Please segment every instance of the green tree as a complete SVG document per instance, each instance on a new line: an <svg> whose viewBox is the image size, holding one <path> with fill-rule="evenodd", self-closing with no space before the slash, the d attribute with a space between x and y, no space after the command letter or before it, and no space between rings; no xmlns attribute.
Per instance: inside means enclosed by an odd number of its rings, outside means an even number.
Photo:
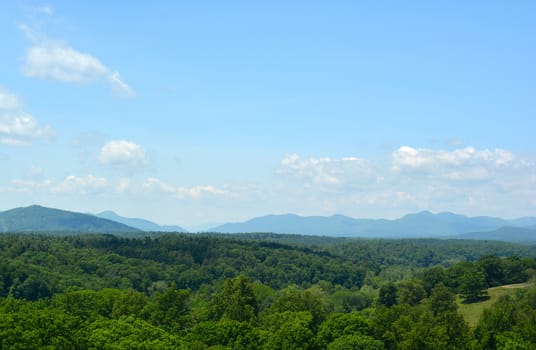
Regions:
<svg viewBox="0 0 536 350"><path fill-rule="evenodd" d="M461 296L468 302L475 301L481 298L482 296L487 295L486 287L487 287L485 274L479 269L475 267L467 268L459 280L459 288Z"/></svg>
<svg viewBox="0 0 536 350"><path fill-rule="evenodd" d="M440 267L432 267L427 269L423 272L421 277L423 282L423 286L427 294L430 295L433 289L436 285L440 283L444 283L446 277L446 273L444 268Z"/></svg>
<svg viewBox="0 0 536 350"><path fill-rule="evenodd" d="M505 279L506 265L503 259L499 258L501 257L487 255L479 259L477 263L484 273L486 278L487 285L491 287L500 285L505 283Z"/></svg>
<svg viewBox="0 0 536 350"><path fill-rule="evenodd" d="M331 343L335 340L343 336L354 335L371 335L371 328L369 320L362 315L356 312L351 312L349 313L337 313L333 314L325 321L321 325L317 333L317 342L319 345L324 347Z"/></svg>
<svg viewBox="0 0 536 350"><path fill-rule="evenodd" d="M327 349L330 350L384 350L385 348L384 343L369 336L356 334L351 335L346 335L339 338L334 341L328 345Z"/></svg>
<svg viewBox="0 0 536 350"><path fill-rule="evenodd" d="M434 316L436 316L439 314L451 311L456 311L457 307L455 300L455 295L449 288L444 286L441 282L432 289L430 298L429 299L430 308Z"/></svg>
<svg viewBox="0 0 536 350"><path fill-rule="evenodd" d="M384 305L385 306L390 307L396 304L397 302L397 288L395 284L391 282L390 282L386 284L385 284L380 288L379 293L379 297L378 301L380 305Z"/></svg>
<svg viewBox="0 0 536 350"><path fill-rule="evenodd" d="M314 326L313 321L313 315L307 311L284 311L286 312L270 314L263 323L268 327L268 333L266 333L266 337L264 349L269 350L285 350L289 349L304 350L313 350L316 346L313 330Z"/></svg>
<svg viewBox="0 0 536 350"><path fill-rule="evenodd" d="M258 311L258 302L252 287L247 277L243 275L241 275L225 281L220 291L214 295L211 302L213 313L215 319L227 318L232 320L241 321L251 321L256 318Z"/></svg>
<svg viewBox="0 0 536 350"><path fill-rule="evenodd" d="M423 286L421 281L416 279L406 280L399 283L398 282L396 296L397 294L397 303L402 304L407 303L405 304L415 305L417 304L426 297L426 292Z"/></svg>
<svg viewBox="0 0 536 350"><path fill-rule="evenodd" d="M190 310L188 304L189 296L189 292L185 290L180 290L170 287L163 293L156 292L156 302L151 314L151 319L153 323L160 326L164 326L169 329L181 329L186 327L190 324L191 320Z"/></svg>
<svg viewBox="0 0 536 350"><path fill-rule="evenodd" d="M287 311L292 311L296 312L301 311L308 311L313 317L313 324L316 329L325 319L328 313L325 305L323 292L317 288L313 288L306 290L301 290L294 286L289 286L281 291L279 296L269 308L269 313L279 313Z"/></svg>

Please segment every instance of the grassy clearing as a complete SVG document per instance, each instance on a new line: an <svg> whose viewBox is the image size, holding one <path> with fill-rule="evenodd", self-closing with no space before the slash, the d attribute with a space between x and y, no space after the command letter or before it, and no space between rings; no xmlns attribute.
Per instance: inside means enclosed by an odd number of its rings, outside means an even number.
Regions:
<svg viewBox="0 0 536 350"><path fill-rule="evenodd" d="M513 284L495 287L488 289L488 293L489 299L478 302L467 304L463 304L463 299L458 296L457 301L459 307L459 311L463 316L467 323L468 322L470 326L475 326L478 322L483 310L489 307L495 303L500 297L505 295L514 294L517 289L530 287L530 283L521 283L519 284Z"/></svg>

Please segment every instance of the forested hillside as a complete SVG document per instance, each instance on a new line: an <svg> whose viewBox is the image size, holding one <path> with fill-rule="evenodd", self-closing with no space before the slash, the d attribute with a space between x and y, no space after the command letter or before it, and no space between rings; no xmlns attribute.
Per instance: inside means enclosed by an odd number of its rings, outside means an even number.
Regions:
<svg viewBox="0 0 536 350"><path fill-rule="evenodd" d="M460 295L467 303L485 299L487 287L528 281L534 275L536 264L534 247L496 242L417 240L357 240L259 234L234 236L174 234L154 237L128 238L109 235L90 235L78 236L0 235L0 349L372 349L528 349L536 346L536 339L531 320L536 318L536 289L522 289L512 296L502 299L486 311L476 327L469 327L457 310L455 295Z"/></svg>
<svg viewBox="0 0 536 350"><path fill-rule="evenodd" d="M0 232L40 232L51 231L57 233L73 232L78 233L129 233L138 232L141 230L110 220L97 217L93 215L51 208L44 207L37 205L33 205L28 207L18 208L0 212Z"/></svg>

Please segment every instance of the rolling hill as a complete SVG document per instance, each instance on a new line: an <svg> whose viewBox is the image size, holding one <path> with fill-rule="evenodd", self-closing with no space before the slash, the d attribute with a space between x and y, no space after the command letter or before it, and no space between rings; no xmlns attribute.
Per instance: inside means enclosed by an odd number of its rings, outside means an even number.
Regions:
<svg viewBox="0 0 536 350"><path fill-rule="evenodd" d="M89 233L93 232L104 233L123 233L138 232L141 230L117 222L92 215L44 207L36 205L31 206L11 209L0 213L0 232L55 232L59 231L66 232L74 232Z"/></svg>
<svg viewBox="0 0 536 350"><path fill-rule="evenodd" d="M129 218L121 216L112 211L105 211L95 215L99 217L121 223L128 226L136 228L143 231L158 232L187 232L184 228L174 225L160 225L148 220L143 219L139 218Z"/></svg>

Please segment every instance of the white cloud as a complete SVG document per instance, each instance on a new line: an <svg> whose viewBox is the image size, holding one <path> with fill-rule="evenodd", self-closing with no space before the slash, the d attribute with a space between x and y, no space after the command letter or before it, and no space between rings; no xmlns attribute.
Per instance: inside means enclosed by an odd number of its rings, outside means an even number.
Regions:
<svg viewBox="0 0 536 350"><path fill-rule="evenodd" d="M150 177L141 182L137 182L129 178L122 178L110 179L103 177L98 177L91 174L84 176L69 175L60 181L46 180L41 181L29 179L12 179L8 187L0 188L0 192L29 193L41 192L59 195L98 195L119 196L126 195L133 196L140 199L144 199L157 197L178 200L193 200L197 201L207 198L213 198L217 197L235 199L237 198L237 193L233 193L233 188L227 186L220 188L210 185L202 185L190 187L178 186L172 185L154 177Z"/></svg>
<svg viewBox="0 0 536 350"><path fill-rule="evenodd" d="M140 191L147 193L159 193L170 194L175 198L181 200L185 199L198 200L206 196L222 196L230 193L229 189L221 189L210 185L206 185L191 187L179 187L168 184L157 178L148 178L140 187Z"/></svg>
<svg viewBox="0 0 536 350"><path fill-rule="evenodd" d="M349 185L356 186L361 186L365 183L380 180L375 178L373 163L357 157L330 158L328 157L302 159L298 154L290 154L283 159L277 171L278 175L295 179L305 186L318 186L324 189L333 189Z"/></svg>
<svg viewBox="0 0 536 350"><path fill-rule="evenodd" d="M149 163L144 150L139 144L124 140L114 140L108 142L101 147L98 158L101 164L110 165L116 165L134 167L145 167Z"/></svg>
<svg viewBox="0 0 536 350"><path fill-rule="evenodd" d="M495 149L493 152L487 149L481 150L477 150L472 147L468 147L451 151L426 149L404 146L392 153L392 170L396 172L417 172L439 178L444 178L450 180L484 180L489 179L496 171L515 165L515 157L511 152L501 149Z"/></svg>
<svg viewBox="0 0 536 350"><path fill-rule="evenodd" d="M493 150L468 147L450 150L425 149L403 146L391 153L390 158L372 161L356 157L333 158L329 157L317 157L303 158L295 154L285 156L276 171L277 179L271 198L274 202L284 203L285 208L300 208L301 213L342 213L362 217L370 213L374 216L379 212L393 212L392 217L419 210L450 211L479 215L513 215L517 212L530 214L535 209L536 185L536 160L499 148Z"/></svg>
<svg viewBox="0 0 536 350"><path fill-rule="evenodd" d="M35 118L21 109L21 105L16 95L4 90L0 90L0 144L11 146L30 146L35 139L46 139L52 137L54 133L51 127L47 126L41 126Z"/></svg>
<svg viewBox="0 0 536 350"><path fill-rule="evenodd" d="M177 188L176 198L180 199L199 199L205 196L217 196L226 195L229 191L224 189L220 189L210 185L203 186L198 186L190 188L185 188L181 187Z"/></svg>
<svg viewBox="0 0 536 350"><path fill-rule="evenodd" d="M71 48L58 43L46 43L28 48L25 57L25 63L23 67L23 72L26 76L43 79L49 79L75 83L87 83L109 73L109 69L96 58L86 53L79 52Z"/></svg>
<svg viewBox="0 0 536 350"><path fill-rule="evenodd" d="M72 175L66 177L63 181L58 184L51 186L49 190L53 193L62 194L96 194L106 192L110 187L110 182L105 178L100 177L96 177L90 174L84 177L79 177Z"/></svg>
<svg viewBox="0 0 536 350"><path fill-rule="evenodd" d="M24 32L27 38L33 44L27 48L22 69L23 74L29 77L41 79L47 79L71 83L83 84L92 82L102 79L108 80L115 92L125 96L131 96L135 95L134 90L125 82L121 78L119 73L111 69L104 64L96 57L90 54L79 51L69 46L68 44L46 38L47 37L25 24L20 24L19 29Z"/></svg>
<svg viewBox="0 0 536 350"><path fill-rule="evenodd" d="M20 106L18 97L15 95L7 91L4 91L0 90L0 110L14 110L19 109Z"/></svg>
<svg viewBox="0 0 536 350"><path fill-rule="evenodd" d="M134 90L127 84L121 79L119 72L115 71L108 74L108 79L112 85L113 88L116 93L127 96L134 96L135 94Z"/></svg>

